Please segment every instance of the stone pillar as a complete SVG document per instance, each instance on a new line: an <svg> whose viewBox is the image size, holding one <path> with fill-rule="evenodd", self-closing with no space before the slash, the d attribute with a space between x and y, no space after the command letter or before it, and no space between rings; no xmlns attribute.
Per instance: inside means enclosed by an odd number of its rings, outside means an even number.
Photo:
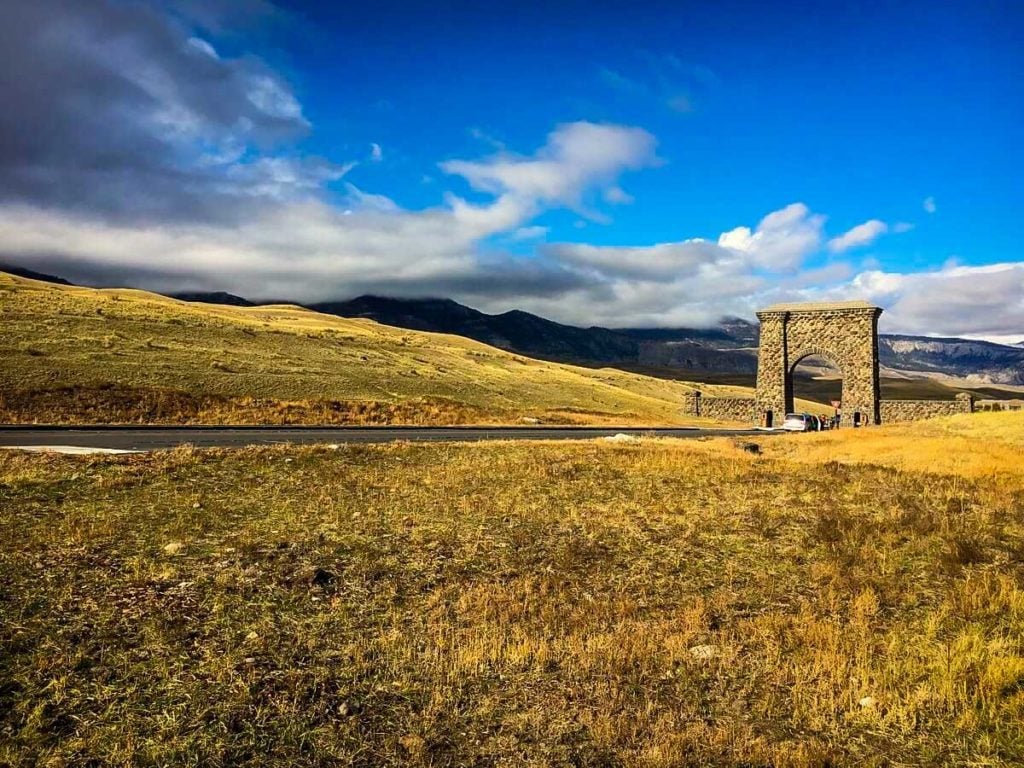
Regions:
<svg viewBox="0 0 1024 768"><path fill-rule="evenodd" d="M690 415L697 416L701 416L701 392L697 389L684 394L683 401L684 413Z"/></svg>
<svg viewBox="0 0 1024 768"><path fill-rule="evenodd" d="M844 426L853 426L858 413L860 426L879 424L881 420L880 407L880 383L877 338L877 324L881 310L872 308L847 313L843 320L824 330L824 335L834 344L839 344L842 337L847 339L847 352L843 360L842 422Z"/></svg>
<svg viewBox="0 0 1024 768"><path fill-rule="evenodd" d="M955 399L957 403L958 411L965 413L972 413L974 410L974 395L963 392L956 395Z"/></svg>
<svg viewBox="0 0 1024 768"><path fill-rule="evenodd" d="M771 414L771 426L780 426L792 401L792 390L787 369L786 312L763 311L757 313L760 323L760 335L757 377L757 423L766 426L766 414Z"/></svg>

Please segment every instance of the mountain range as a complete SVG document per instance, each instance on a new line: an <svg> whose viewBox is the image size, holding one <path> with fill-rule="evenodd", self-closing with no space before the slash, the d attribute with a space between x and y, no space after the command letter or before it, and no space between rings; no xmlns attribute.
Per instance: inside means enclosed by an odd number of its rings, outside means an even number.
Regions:
<svg viewBox="0 0 1024 768"><path fill-rule="evenodd" d="M314 310L345 317L365 317L385 324L419 330L457 334L533 357L585 364L601 364L639 369L666 369L693 374L755 374L757 366L758 325L739 318L727 318L712 328L582 328L565 325L517 310L491 316L448 299L400 299L364 296L352 300L309 305ZM956 338L939 338L883 333L879 339L879 355L884 374L929 375L959 379L971 384L1024 385L1024 347Z"/></svg>
<svg viewBox="0 0 1024 768"><path fill-rule="evenodd" d="M369 318L382 324L416 330L459 335L534 358L588 365L606 365L671 377L751 383L757 367L758 325L740 318L726 318L713 328L628 328L578 327L559 323L519 310L490 315L449 299L403 299L367 295L349 300L303 305L316 311L348 318ZM900 334L880 334L879 353L884 376L899 378L935 378L969 386L1002 385L1024 386L1024 341L1011 345L958 338L938 338ZM241 306L254 306L249 300L226 292L191 292L171 294L176 299ZM0 270L21 276L69 285L67 280L15 266L0 265Z"/></svg>

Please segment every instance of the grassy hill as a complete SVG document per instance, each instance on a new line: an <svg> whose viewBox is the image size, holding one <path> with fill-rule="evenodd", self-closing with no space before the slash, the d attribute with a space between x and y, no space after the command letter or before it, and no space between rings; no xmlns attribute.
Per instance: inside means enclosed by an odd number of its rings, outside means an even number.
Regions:
<svg viewBox="0 0 1024 768"><path fill-rule="evenodd" d="M72 457L0 451L0 616L0 747L0 765L462 766L525 765L625 766L1020 766L1024 752L1024 413L966 415L905 426L759 438L762 452L755 455L733 440L358 446L169 451L116 457Z"/></svg>
<svg viewBox="0 0 1024 768"><path fill-rule="evenodd" d="M80 422L303 423L515 423L523 418L562 423L670 424L700 422L681 413L682 396L691 385L609 369L598 370L537 361L456 336L401 330L362 319L343 319L292 306L238 307L184 302L137 290L95 289L50 284L0 273L0 421ZM733 386L701 387L716 394L750 393Z"/></svg>

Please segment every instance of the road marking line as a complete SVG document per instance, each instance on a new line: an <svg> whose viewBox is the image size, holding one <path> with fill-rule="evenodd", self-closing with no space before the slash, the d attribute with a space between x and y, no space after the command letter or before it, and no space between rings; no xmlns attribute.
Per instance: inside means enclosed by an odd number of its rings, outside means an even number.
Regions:
<svg viewBox="0 0 1024 768"><path fill-rule="evenodd" d="M50 452L75 455L83 455L95 453L112 454L126 454L140 452L132 450L92 447L63 445L42 445L40 446L0 446L0 450L20 450L34 452Z"/></svg>

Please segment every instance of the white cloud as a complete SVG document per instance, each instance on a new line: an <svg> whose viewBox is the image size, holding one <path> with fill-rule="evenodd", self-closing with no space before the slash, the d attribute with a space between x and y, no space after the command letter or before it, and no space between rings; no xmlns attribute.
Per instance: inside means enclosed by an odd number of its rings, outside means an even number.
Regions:
<svg viewBox="0 0 1024 768"><path fill-rule="evenodd" d="M535 225L531 226L521 227L514 231L510 236L510 239L520 241L538 239L544 237L549 231L549 227Z"/></svg>
<svg viewBox="0 0 1024 768"><path fill-rule="evenodd" d="M966 267L950 262L938 270L914 273L885 272L875 267L856 273L848 262L833 262L809 269L803 266L807 257L819 250L822 217L795 203L766 216L756 228L739 227L724 233L716 240L694 239L648 246L606 247L573 243L552 244L541 248L542 255L591 276L587 287L570 290L564 297L525 298L520 305L564 321L586 325L633 326L698 325L711 323L725 315L752 316L756 309L778 301L866 299L886 308L882 325L887 331L937 335L974 334L990 338L1010 337L1024 329L1024 262L981 267ZM596 285L603 285L607 294L598 301L593 300Z"/></svg>
<svg viewBox="0 0 1024 768"><path fill-rule="evenodd" d="M401 209L394 200L383 195L364 192L353 184L345 183L346 203L352 207L347 210L357 209L384 212L397 212Z"/></svg>
<svg viewBox="0 0 1024 768"><path fill-rule="evenodd" d="M923 201L923 208L926 212L930 214L934 214L937 210L935 201L934 197L930 196Z"/></svg>
<svg viewBox="0 0 1024 768"><path fill-rule="evenodd" d="M250 77L247 97L250 102L266 115L276 118L306 122L299 102L283 84L270 75L261 74Z"/></svg>
<svg viewBox="0 0 1024 768"><path fill-rule="evenodd" d="M341 204L335 207L316 193L324 182L341 178L349 167L301 168L282 156L232 166L227 172L232 184L248 187L261 203L251 216L227 223L196 221L115 224L101 217L24 205L0 205L0 251L47 264L74 279L115 280L165 291L169 286L232 290L252 298L288 298L306 302L343 297L370 290L405 294L429 291L487 300L516 289L537 297L587 280L557 263L483 254L480 242L495 235L512 232L521 237L542 237L545 228L526 226L544 208L582 201L594 191L615 187L620 173L653 161L653 137L637 128L576 123L556 129L536 154L526 157L508 154L477 161L452 161L442 166L488 188L493 199L478 204L449 193L441 206L416 211L404 209L391 199L347 184Z"/></svg>
<svg viewBox="0 0 1024 768"><path fill-rule="evenodd" d="M495 150L502 151L506 149L505 143L479 127L473 126L468 129L468 134L474 139L489 146Z"/></svg>
<svg viewBox="0 0 1024 768"><path fill-rule="evenodd" d="M915 227L914 223L904 222L898 222L893 225L892 229L893 233L899 234L908 232L914 229Z"/></svg>
<svg viewBox="0 0 1024 768"><path fill-rule="evenodd" d="M747 254L756 266L777 269L790 268L797 265L807 256L820 248L825 216L813 214L804 203L793 203L764 217L753 232L749 227L738 227L721 235L717 241L720 246Z"/></svg>
<svg viewBox="0 0 1024 768"><path fill-rule="evenodd" d="M874 301L886 308L882 323L888 329L902 332L935 335L971 334L984 337L1018 336L1024 326L1024 262L1009 262L982 266L947 265L937 270L914 273L898 273L871 271L859 274L842 290L845 295Z"/></svg>
<svg viewBox="0 0 1024 768"><path fill-rule="evenodd" d="M871 244L880 236L888 231L888 225L884 222L877 219L872 219L852 228L843 234L828 241L828 250L834 253L841 253L853 248Z"/></svg>
<svg viewBox="0 0 1024 768"><path fill-rule="evenodd" d="M1024 262L971 267L951 263L930 272L902 273L869 268L855 275L844 261L807 269L784 258L767 268L755 235L772 232L775 252L792 252L778 241L777 232L792 231L800 249L807 240L799 223L819 218L802 207L789 206L764 218L748 237L738 239L734 228L716 240L692 239L649 246L613 247L566 243L541 245L535 258L483 257L478 246L484 238L507 231L514 240L546 235L545 227L526 225L520 202L507 195L479 207L453 197L448 205L421 211L407 211L388 198L346 184L348 208L339 209L317 199L281 205L234 227L212 224L116 225L86 216L26 207L0 206L0 250L33 260L25 263L78 280L83 273L102 282L130 283L160 290L230 290L252 298L291 298L303 301L331 300L368 292L396 295L447 295L490 312L521 308L565 322L587 325L625 326L708 325L724 315L752 316L756 309L779 300L837 300L860 297L884 306L883 328L888 331L1001 338L1019 335L1024 323Z"/></svg>
<svg viewBox="0 0 1024 768"><path fill-rule="evenodd" d="M209 42L198 37L191 37L187 40L187 44L201 54L218 61L220 58L215 49Z"/></svg>
<svg viewBox="0 0 1024 768"><path fill-rule="evenodd" d="M584 194L592 188L609 189L622 172L652 166L657 162L655 151L656 141L650 133L640 128L582 122L562 124L550 134L546 143L534 156L527 157L501 152L482 161L451 160L439 164L446 173L461 176L476 190L503 196L508 195L533 205L542 203L567 206L579 210L584 208Z"/></svg>
<svg viewBox="0 0 1024 768"><path fill-rule="evenodd" d="M721 234L716 240L697 238L648 246L597 246L581 243L561 243L544 246L540 252L548 258L587 274L594 285L602 285L610 298L584 305L582 297L557 305L548 299L531 305L584 324L624 325L709 324L726 314L752 314L761 299L781 279L791 288L833 283L849 277L851 270L847 264L834 264L812 271L805 277L796 270L806 257L820 248L824 216L812 213L804 204L796 203L766 215L755 228L739 227Z"/></svg>
<svg viewBox="0 0 1024 768"><path fill-rule="evenodd" d="M603 197L606 202L613 205L622 205L631 204L634 200L633 196L626 192L620 186L612 186L604 191Z"/></svg>
<svg viewBox="0 0 1024 768"><path fill-rule="evenodd" d="M4 80L4 109L0 111L0 199L55 209L86 210L118 220L222 219L252 214L254 191L268 182L274 200L284 187L271 181L286 165L293 176L309 170L309 180L292 179L291 188L305 191L322 183L328 163L294 154L282 147L304 137L311 127L287 82L255 55L226 55L157 3L71 2L67 0L7 0L4 5L3 45L5 69L18 75Z"/></svg>
<svg viewBox="0 0 1024 768"><path fill-rule="evenodd" d="M674 279L691 274L703 265L729 259L730 253L713 242L697 239L673 243L666 243L649 246L600 246L564 243L550 245L543 250L545 254L557 260L615 278L625 277L651 280Z"/></svg>
<svg viewBox="0 0 1024 768"><path fill-rule="evenodd" d="M244 195L265 200L281 202L319 194L324 183L341 179L350 171L354 164L338 166L325 161L301 160L278 156L260 158L246 162L231 162L224 170L224 192L236 195Z"/></svg>
<svg viewBox="0 0 1024 768"><path fill-rule="evenodd" d="M383 151L381 145L377 143L370 143L371 151L371 161L376 162L380 162L383 158Z"/></svg>

